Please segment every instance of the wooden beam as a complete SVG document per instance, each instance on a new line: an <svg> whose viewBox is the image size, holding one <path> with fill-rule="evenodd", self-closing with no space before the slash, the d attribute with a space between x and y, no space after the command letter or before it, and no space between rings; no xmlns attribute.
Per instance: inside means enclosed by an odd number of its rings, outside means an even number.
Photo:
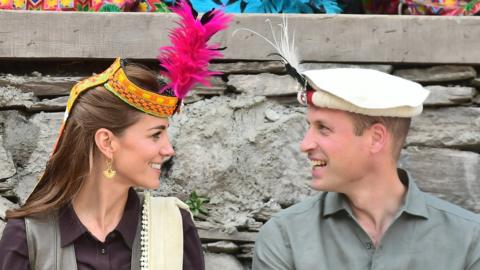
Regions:
<svg viewBox="0 0 480 270"><path fill-rule="evenodd" d="M295 31L296 44L301 58L306 61L333 62L417 63L427 63L438 64L447 63L480 64L480 17L405 16L365 15L344 15L296 14L287 16L290 29ZM168 45L168 30L174 27L175 14L139 13L46 12L14 11L0 11L0 59L15 58L72 58L79 59L94 58L98 59L113 58L117 56L139 59L154 59L159 46ZM274 27L282 21L282 15L248 14L236 14L229 30L216 36L214 40L229 48L224 52L227 59L236 60L271 60L268 54L274 51L262 39L246 31L239 31L232 35L235 30L242 28L250 28L270 38L270 28L265 21L270 18Z"/></svg>

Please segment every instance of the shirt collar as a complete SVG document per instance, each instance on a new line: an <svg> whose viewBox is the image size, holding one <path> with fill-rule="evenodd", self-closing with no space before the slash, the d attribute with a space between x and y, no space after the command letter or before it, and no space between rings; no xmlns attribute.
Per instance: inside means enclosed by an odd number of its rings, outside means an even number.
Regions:
<svg viewBox="0 0 480 270"><path fill-rule="evenodd" d="M405 201L399 212L400 213L404 212L412 215L422 217L428 219L428 212L424 195L419 189L407 171L402 169L398 169L397 171L400 179L407 188L407 192L405 196ZM347 201L347 199L345 195L341 193L331 192L327 192L323 194L324 200L324 207L322 212L322 216L325 217L329 216L341 211L345 211L352 214L351 208Z"/></svg>
<svg viewBox="0 0 480 270"><path fill-rule="evenodd" d="M74 210L72 205L69 203L60 209L59 214L59 225L61 241L61 246L64 247L70 244L87 231L86 229L80 221Z"/></svg>
<svg viewBox="0 0 480 270"><path fill-rule="evenodd" d="M347 202L347 199L343 193L330 192L326 192L322 195L324 196L324 208L322 212L322 216L326 217L334 214L341 211L345 211L349 213L351 213L351 209Z"/></svg>
<svg viewBox="0 0 480 270"><path fill-rule="evenodd" d="M122 236L125 242L130 249L132 248L135 237L141 210L140 201L138 196L134 190L130 188L123 215L116 229ZM84 225L80 221L71 204L68 204L60 209L59 214L59 222L61 241L61 246L63 247L72 243L79 237L87 231Z"/></svg>
<svg viewBox="0 0 480 270"><path fill-rule="evenodd" d="M408 187L407 193L405 197L405 202L401 210L412 215L422 217L428 219L429 217L426 203L425 196L422 191L418 188L415 182L408 172L402 169L398 169L398 174L400 179L404 185Z"/></svg>
<svg viewBox="0 0 480 270"><path fill-rule="evenodd" d="M133 243L136 236L137 227L139 223L141 208L139 197L133 188L130 188L127 201L125 206L124 213L116 229L123 237L124 240L130 249L132 249Z"/></svg>

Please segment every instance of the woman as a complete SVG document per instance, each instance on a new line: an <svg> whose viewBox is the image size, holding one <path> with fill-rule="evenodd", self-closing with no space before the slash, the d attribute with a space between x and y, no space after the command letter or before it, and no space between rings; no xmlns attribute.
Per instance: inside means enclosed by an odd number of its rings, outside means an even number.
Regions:
<svg viewBox="0 0 480 270"><path fill-rule="evenodd" d="M129 64L124 60L118 59L105 72L82 81L73 87L67 105L66 116L59 138L43 175L23 207L7 213L8 222L0 242L0 269L205 269L200 241L190 214L183 203L174 199L139 198L132 187L158 188L162 162L175 154L167 135L169 117L177 111L182 99L196 82L201 82L212 73L205 69L209 59L220 55L216 50L218 46L199 46L191 38L203 39L205 43L215 32L225 28L230 18L217 11L210 12L208 19L202 19L192 28L192 19L196 20L195 12L190 9L188 3L181 1L176 11L182 18L181 29L171 32L174 45L189 44L204 51L193 51L187 48L188 55L182 55L185 46L162 48L160 58L163 74L170 79L170 83L158 82L155 74L141 66Z"/></svg>

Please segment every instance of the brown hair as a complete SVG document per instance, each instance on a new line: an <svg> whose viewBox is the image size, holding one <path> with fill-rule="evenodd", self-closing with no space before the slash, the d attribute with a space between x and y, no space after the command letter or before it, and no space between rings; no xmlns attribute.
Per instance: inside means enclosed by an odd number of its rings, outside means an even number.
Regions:
<svg viewBox="0 0 480 270"><path fill-rule="evenodd" d="M397 160L399 159L401 150L404 143L408 134L411 122L411 118L392 117L372 116L365 115L356 113L349 113L353 121L355 135L360 136L362 135L365 129L377 123L384 125L391 134L393 139L393 157Z"/></svg>
<svg viewBox="0 0 480 270"><path fill-rule="evenodd" d="M80 189L91 168L96 152L94 137L97 130L104 127L118 136L127 128L137 122L142 113L121 100L113 94L102 87L86 90L77 100L70 114L57 148L55 152L47 163L45 171L34 190L23 206L15 210L7 210L6 218L18 218L45 213L56 209L70 202ZM124 69L131 81L148 90L158 90L161 86L154 73L138 65L129 65Z"/></svg>

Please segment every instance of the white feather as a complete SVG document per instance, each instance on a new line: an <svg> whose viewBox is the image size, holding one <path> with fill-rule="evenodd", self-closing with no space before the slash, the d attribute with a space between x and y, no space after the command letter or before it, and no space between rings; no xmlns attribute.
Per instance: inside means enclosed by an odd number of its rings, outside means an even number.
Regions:
<svg viewBox="0 0 480 270"><path fill-rule="evenodd" d="M247 31L256 35L263 39L269 44L276 49L277 53L283 57L282 61L291 66L298 71L300 71L299 68L300 67L295 45L295 34L293 31L291 41L289 35L288 21L286 16L284 14L282 21L282 23L278 24L280 31L278 39L277 38L276 32L269 18L265 20L269 24L272 34L272 40L271 40L257 32L253 30L246 28L240 28L234 31L233 35L242 30Z"/></svg>

